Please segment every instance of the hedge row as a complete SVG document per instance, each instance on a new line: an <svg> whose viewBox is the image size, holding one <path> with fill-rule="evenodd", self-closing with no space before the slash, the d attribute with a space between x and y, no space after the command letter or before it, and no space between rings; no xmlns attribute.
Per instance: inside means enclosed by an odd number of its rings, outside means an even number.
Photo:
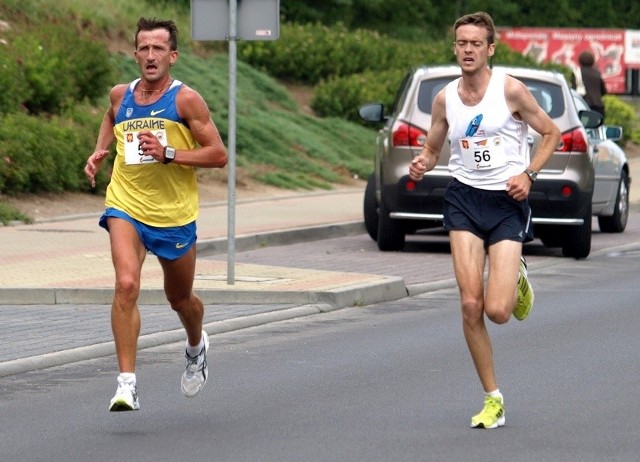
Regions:
<svg viewBox="0 0 640 462"><path fill-rule="evenodd" d="M376 71L409 67L417 62L429 62L440 59L447 48L451 56L451 47L443 42L414 44L389 38L374 31L359 29L350 31L340 24L330 27L318 24L285 24L281 26L280 39L273 41L240 42L239 57L250 64L262 69L273 76L310 85L314 85L326 79L350 75L367 71Z"/></svg>
<svg viewBox="0 0 640 462"><path fill-rule="evenodd" d="M25 192L37 193L42 192L55 192L89 190L89 185L82 172L86 159L90 153L87 147L95 145L95 134L98 128L96 123L92 130L86 130L92 123L80 125L67 116L30 116L24 113L12 113L0 117L0 143L2 147L0 161L0 193L12 195ZM97 181L103 188L107 184L106 169L102 169Z"/></svg>
<svg viewBox="0 0 640 462"><path fill-rule="evenodd" d="M113 78L108 50L90 37L86 37L73 27L62 27L56 24L48 24L36 29L30 29L26 32L13 30L4 31L0 36L4 41L0 45L0 86L3 90L0 94L0 114L26 110L31 114L48 113L59 114L64 108L86 99L93 101L106 93Z"/></svg>
<svg viewBox="0 0 640 462"><path fill-rule="evenodd" d="M0 89L0 193L9 194L88 190L88 184L81 171L93 145L101 117L88 103L105 97L113 80L114 72L109 51L100 43L71 27L53 23L26 30L19 27L3 31L0 35ZM106 182L106 175L102 172L97 180L103 187Z"/></svg>
<svg viewBox="0 0 640 462"><path fill-rule="evenodd" d="M623 127L623 142L631 141L637 144L640 143L640 118L634 106L624 101L620 97L613 95L605 95L603 99L605 104L606 120L606 125L617 125Z"/></svg>
<svg viewBox="0 0 640 462"><path fill-rule="evenodd" d="M397 88L404 74L412 67L422 64L442 64L455 62L450 40L409 42L394 39L374 31L361 29L350 31L340 24L331 27L318 24L284 24L278 41L242 42L239 51L240 58L278 78L314 86L314 98L311 104L316 114L325 117L340 117L358 122L357 107L366 101L375 100L389 105L393 102ZM529 59L499 43L494 61L503 65L539 65Z"/></svg>
<svg viewBox="0 0 640 462"><path fill-rule="evenodd" d="M397 90L406 72L405 68L379 72L369 71L344 77L332 78L316 86L311 106L317 115L322 117L337 116L356 122L360 122L357 111L359 106L366 102L375 101L384 103L386 108L390 108L394 101Z"/></svg>

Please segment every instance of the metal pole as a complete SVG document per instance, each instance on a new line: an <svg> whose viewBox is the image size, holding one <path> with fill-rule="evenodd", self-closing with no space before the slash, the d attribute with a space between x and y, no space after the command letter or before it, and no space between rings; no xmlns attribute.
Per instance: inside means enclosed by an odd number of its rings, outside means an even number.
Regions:
<svg viewBox="0 0 640 462"><path fill-rule="evenodd" d="M228 40L229 42L229 100L228 105L229 109L228 132L228 247L227 274L227 284L232 286L235 282L235 208L236 193L235 189L236 183L236 97L237 45L237 0L229 0L229 19L230 23Z"/></svg>

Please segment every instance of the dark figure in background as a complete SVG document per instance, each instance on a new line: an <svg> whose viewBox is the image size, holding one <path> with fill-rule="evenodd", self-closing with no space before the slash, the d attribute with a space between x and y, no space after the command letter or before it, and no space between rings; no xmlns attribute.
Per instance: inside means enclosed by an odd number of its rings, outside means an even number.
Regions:
<svg viewBox="0 0 640 462"><path fill-rule="evenodd" d="M606 87L600 71L595 66L595 59L593 53L585 50L581 52L578 58L580 67L572 76L572 87L582 94L585 100L591 109L605 115L605 109L602 97L607 93ZM583 86L584 90L579 90Z"/></svg>

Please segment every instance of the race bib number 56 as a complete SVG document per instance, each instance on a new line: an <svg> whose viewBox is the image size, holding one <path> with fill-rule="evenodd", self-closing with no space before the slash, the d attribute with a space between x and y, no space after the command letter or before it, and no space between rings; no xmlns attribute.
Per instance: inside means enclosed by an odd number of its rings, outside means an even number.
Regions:
<svg viewBox="0 0 640 462"><path fill-rule="evenodd" d="M500 136L485 138L463 138L459 140L464 165L468 168L474 170L487 170L497 168L506 165L506 154L504 149L502 137Z"/></svg>
<svg viewBox="0 0 640 462"><path fill-rule="evenodd" d="M138 132L124 132L124 152L125 164L130 165L143 164L157 162L152 156L143 154L141 144L138 138ZM159 141L162 146L167 146L166 137L166 131L162 129L160 130L152 131L152 133Z"/></svg>

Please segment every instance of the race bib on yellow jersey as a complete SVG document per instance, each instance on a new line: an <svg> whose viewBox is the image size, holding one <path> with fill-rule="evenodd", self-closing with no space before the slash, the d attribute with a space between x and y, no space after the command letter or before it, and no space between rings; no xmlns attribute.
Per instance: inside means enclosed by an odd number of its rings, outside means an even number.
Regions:
<svg viewBox="0 0 640 462"><path fill-rule="evenodd" d="M152 156L143 154L141 143L138 137L138 131L124 132L124 159L126 165L133 165L157 162ZM167 145L166 129L160 129L151 132L158 140L163 147Z"/></svg>
<svg viewBox="0 0 640 462"><path fill-rule="evenodd" d="M463 163L468 169L475 170L487 170L505 166L507 162L506 154L501 135L487 138L463 138L459 140Z"/></svg>

